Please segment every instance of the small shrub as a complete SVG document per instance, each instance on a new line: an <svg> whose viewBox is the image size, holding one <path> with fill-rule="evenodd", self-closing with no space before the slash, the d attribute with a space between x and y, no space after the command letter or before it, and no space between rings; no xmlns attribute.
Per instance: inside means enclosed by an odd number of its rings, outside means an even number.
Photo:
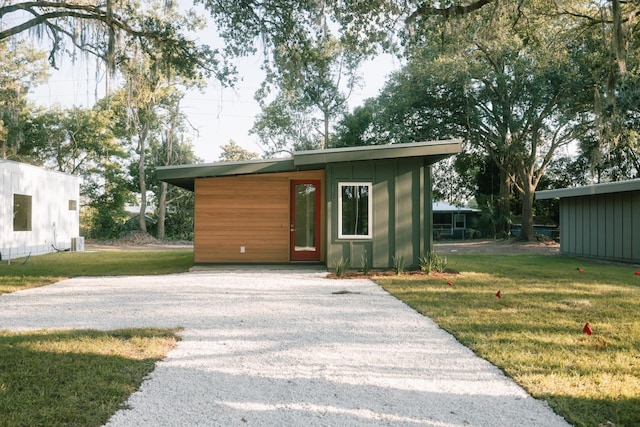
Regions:
<svg viewBox="0 0 640 427"><path fill-rule="evenodd" d="M335 262L335 273L336 277L342 277L346 271L350 266L349 260L342 257L339 257L341 258L336 261Z"/></svg>
<svg viewBox="0 0 640 427"><path fill-rule="evenodd" d="M370 263L369 262L366 249L365 249L363 253L361 258L362 262L362 271L365 276L369 274L371 267Z"/></svg>
<svg viewBox="0 0 640 427"><path fill-rule="evenodd" d="M421 270L427 274L429 274L433 271L440 273L444 272L446 268L447 262L447 258L438 256L435 252L427 252L424 257L419 257L418 262Z"/></svg>
<svg viewBox="0 0 640 427"><path fill-rule="evenodd" d="M395 257L394 255L393 260L393 271L397 274L395 275L400 275L404 272L405 268L405 263L404 258L403 256L399 256Z"/></svg>

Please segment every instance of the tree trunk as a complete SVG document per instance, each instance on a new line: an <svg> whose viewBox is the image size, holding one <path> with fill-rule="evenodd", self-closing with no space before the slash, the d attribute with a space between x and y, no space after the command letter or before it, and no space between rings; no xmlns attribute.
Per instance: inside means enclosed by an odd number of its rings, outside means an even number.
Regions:
<svg viewBox="0 0 640 427"><path fill-rule="evenodd" d="M168 185L166 182L161 182L161 188L159 196L158 204L157 221L157 238L161 240L165 238L165 229L166 207L166 200Z"/></svg>
<svg viewBox="0 0 640 427"><path fill-rule="evenodd" d="M325 149L329 148L329 131L330 119L330 115L328 110L325 110L324 115L324 130L323 143L323 147L321 147L321 149Z"/></svg>
<svg viewBox="0 0 640 427"><path fill-rule="evenodd" d="M523 189L523 193L521 197L522 201L522 220L521 229L519 237L519 240L530 241L534 240L533 225L533 205L535 189L535 185L525 185Z"/></svg>
<svg viewBox="0 0 640 427"><path fill-rule="evenodd" d="M146 158L145 153L145 142L147 133L146 129L139 134L138 148L139 152L138 174L140 191L140 202L139 225L141 231L147 232L146 221L146 209L147 205L146 192L145 165Z"/></svg>
<svg viewBox="0 0 640 427"><path fill-rule="evenodd" d="M496 223L496 232L500 237L508 236L510 232L510 223L509 219L511 215L511 205L510 201L512 189L512 184L510 176L502 169L500 172L500 199L498 205L498 219Z"/></svg>

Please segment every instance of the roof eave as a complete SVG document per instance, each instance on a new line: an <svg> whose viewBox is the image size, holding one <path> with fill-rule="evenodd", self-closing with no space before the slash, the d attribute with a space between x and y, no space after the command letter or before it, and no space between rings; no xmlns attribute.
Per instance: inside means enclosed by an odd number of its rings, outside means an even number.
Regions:
<svg viewBox="0 0 640 427"><path fill-rule="evenodd" d="M640 179L636 179L626 181L596 184L572 188L536 191L535 194L537 200L561 198L587 196L603 194L623 192L640 190Z"/></svg>
<svg viewBox="0 0 640 427"><path fill-rule="evenodd" d="M298 171L303 170L324 169L327 164L334 163L416 157L425 158L428 164L432 164L447 157L459 153L462 145L460 140L435 141L378 146L347 147L323 150L301 151L294 152L293 158L202 164L157 167L157 176L159 180L193 191L195 179L202 178Z"/></svg>
<svg viewBox="0 0 640 427"><path fill-rule="evenodd" d="M450 156L460 152L462 146L460 140L444 140L442 141L435 141L387 145L352 147L321 150L301 151L294 153L294 164L297 166L324 166L331 163L376 160L396 158L421 157L425 157L431 159L431 164Z"/></svg>
<svg viewBox="0 0 640 427"><path fill-rule="evenodd" d="M185 189L194 191L194 179L201 178L255 174L285 172L296 169L292 159L272 159L268 160L216 163L189 165L182 165L157 167L157 175L158 179Z"/></svg>

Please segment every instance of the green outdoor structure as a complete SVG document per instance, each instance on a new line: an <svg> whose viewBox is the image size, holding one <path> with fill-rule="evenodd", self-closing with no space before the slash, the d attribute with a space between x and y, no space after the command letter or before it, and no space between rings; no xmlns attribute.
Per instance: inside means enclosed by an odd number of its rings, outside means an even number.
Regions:
<svg viewBox="0 0 640 427"><path fill-rule="evenodd" d="M640 262L640 179L555 190L536 191L536 199L547 199L558 198L560 202L560 250L562 254L626 262Z"/></svg>
<svg viewBox="0 0 640 427"><path fill-rule="evenodd" d="M159 179L195 192L194 260L198 263L257 263L320 262L332 269L340 259L348 260L353 268L360 268L366 261L371 268L390 268L401 256L406 266L416 265L419 258L432 249L432 185L431 170L434 163L459 152L462 144L457 139L381 146L356 147L294 152L292 158L210 164L158 167Z"/></svg>

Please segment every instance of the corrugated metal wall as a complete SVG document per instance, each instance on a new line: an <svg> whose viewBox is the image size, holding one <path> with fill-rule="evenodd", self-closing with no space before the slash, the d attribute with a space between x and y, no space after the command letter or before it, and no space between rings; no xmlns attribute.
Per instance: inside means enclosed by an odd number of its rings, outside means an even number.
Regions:
<svg viewBox="0 0 640 427"><path fill-rule="evenodd" d="M560 234L561 252L566 254L621 261L640 262L640 191L634 191L585 196L562 198L560 202Z"/></svg>
<svg viewBox="0 0 640 427"><path fill-rule="evenodd" d="M432 248L431 217L431 168L422 158L410 159L345 163L327 165L327 264L329 268L335 267L336 261L342 257L349 260L353 268L362 268L362 258L365 251L370 264L373 268L388 268L393 266L393 257L403 257L406 266L415 266L419 257ZM338 221L338 182L370 182L374 185L372 190L373 210L372 214L373 226L373 238L364 240L360 239L339 239L337 227Z"/></svg>

